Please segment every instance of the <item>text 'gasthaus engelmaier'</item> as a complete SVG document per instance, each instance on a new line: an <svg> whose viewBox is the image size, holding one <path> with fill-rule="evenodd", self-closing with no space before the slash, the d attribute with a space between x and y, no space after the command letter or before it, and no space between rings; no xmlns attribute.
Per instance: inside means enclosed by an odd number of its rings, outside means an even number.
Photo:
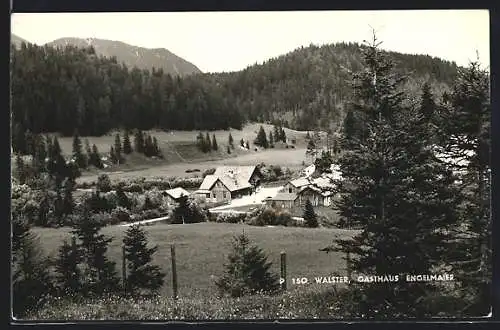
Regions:
<svg viewBox="0 0 500 330"><path fill-rule="evenodd" d="M300 285L313 283L320 284L330 284L343 283L347 284L353 281L360 283L373 283L396 282L404 281L407 282L420 282L443 281L454 281L454 275L445 273L443 274L420 274L412 275L414 274L400 275L363 275L353 276L352 280L345 276L315 276L311 278L307 277L293 277L291 280L292 284ZM284 283L284 279L280 279L280 283Z"/></svg>

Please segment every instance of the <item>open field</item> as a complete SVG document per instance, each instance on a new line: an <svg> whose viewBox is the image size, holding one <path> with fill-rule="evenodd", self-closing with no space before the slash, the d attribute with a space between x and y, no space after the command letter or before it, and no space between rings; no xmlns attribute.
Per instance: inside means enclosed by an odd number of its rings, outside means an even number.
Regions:
<svg viewBox="0 0 500 330"><path fill-rule="evenodd" d="M170 164L162 164L158 163L146 165L146 164L136 166L135 168L123 169L111 172L106 172L111 180L115 180L142 177L146 178L150 177L165 176L163 177L180 176L184 177L192 175L185 172L189 169L198 169L202 172L208 169L223 165L256 165L262 162L269 164L286 166L292 169L302 168L302 162L308 162L305 153L305 149L271 149L256 152L252 151L242 155L225 159L190 162ZM97 181L98 173L93 173L85 172L77 180L77 182L90 182Z"/></svg>
<svg viewBox="0 0 500 330"><path fill-rule="evenodd" d="M233 136L235 148L238 146L240 139L247 141L252 145L260 127L262 125L267 133L274 128L272 125L255 123L244 126L242 130L235 130L237 129L209 131L210 138L215 135L219 147L225 150L228 143L229 132ZM177 144L194 143L199 132L197 131L171 131L167 132L159 130L145 131L158 139L159 146L162 150L169 149L169 145L177 143ZM109 152L110 146L114 144L115 135L118 131L112 131L107 134L99 137L82 137L82 144L85 138L89 140L90 145L95 144L100 152ZM297 146L305 148L306 144L305 139L307 132L292 130L284 127L287 138L295 138L297 141ZM72 150L72 137L59 137L59 143L64 154L70 155ZM133 144L133 137L131 134L130 139ZM123 131L120 131L121 138L123 136ZM206 131L201 132L205 135Z"/></svg>
<svg viewBox="0 0 500 330"><path fill-rule="evenodd" d="M314 276L325 276L330 275L334 272L344 272L344 262L341 255L334 253L327 254L317 250L330 244L335 237L350 237L355 232L346 230L321 228L315 229L284 227L260 227L238 224L212 223L200 223L198 224L177 225L159 224L145 227L149 236L150 244L158 245L159 248L155 256L155 262L161 265L166 274L166 283L162 290L162 294L171 296L171 272L170 243L176 244L177 267L180 297L207 296L214 293L216 288L211 277L221 275L227 254L231 251L232 236L244 232L269 255L269 260L273 262L273 270L279 274L280 251L287 251L287 274L290 289L295 289L290 281L292 277L309 277L312 281ZM69 239L70 228L35 228L34 232L39 235L41 245L47 254L55 256L64 239ZM117 272L121 270L121 243L126 227L116 226L110 226L103 229L103 234L111 236L115 239L111 242L108 252L109 258L117 263Z"/></svg>

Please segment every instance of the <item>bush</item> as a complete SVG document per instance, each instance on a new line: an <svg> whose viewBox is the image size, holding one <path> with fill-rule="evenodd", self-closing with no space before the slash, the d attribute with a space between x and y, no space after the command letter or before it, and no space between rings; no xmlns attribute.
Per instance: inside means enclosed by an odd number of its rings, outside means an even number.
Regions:
<svg viewBox="0 0 500 330"><path fill-rule="evenodd" d="M110 224L117 224L125 222L130 222L131 218L131 216L129 210L123 207L117 206L111 213L111 219Z"/></svg>
<svg viewBox="0 0 500 330"><path fill-rule="evenodd" d="M264 208L263 210L255 215L249 217L248 224L258 226L264 226L269 225L278 226L276 225L289 226L293 224L291 216L288 212L283 211L279 211L272 208Z"/></svg>
<svg viewBox="0 0 500 330"><path fill-rule="evenodd" d="M100 175L99 175L97 180L97 184L96 186L98 191L103 192L108 192L112 190L111 180L107 174L102 174Z"/></svg>
<svg viewBox="0 0 500 330"><path fill-rule="evenodd" d="M218 213L220 214L215 214L212 220L218 223L230 223L234 224L242 222L244 222L247 216L246 214L228 213Z"/></svg>

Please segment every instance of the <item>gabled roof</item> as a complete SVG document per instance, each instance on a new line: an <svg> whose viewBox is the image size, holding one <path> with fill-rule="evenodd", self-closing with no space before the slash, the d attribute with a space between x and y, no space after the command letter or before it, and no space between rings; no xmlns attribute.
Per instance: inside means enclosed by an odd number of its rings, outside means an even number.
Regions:
<svg viewBox="0 0 500 330"><path fill-rule="evenodd" d="M302 177L300 178L299 178L289 181L293 186L298 188L309 185L312 183L306 178Z"/></svg>
<svg viewBox="0 0 500 330"><path fill-rule="evenodd" d="M252 186L249 181L256 169L256 166L222 166L217 168L213 175L214 176L218 177L221 181L231 192L236 191L243 189L249 188Z"/></svg>
<svg viewBox="0 0 500 330"><path fill-rule="evenodd" d="M293 201L297 199L298 197L298 195L294 193L278 193L276 196L269 199L267 200L280 201Z"/></svg>
<svg viewBox="0 0 500 330"><path fill-rule="evenodd" d="M184 189L180 187L179 187L168 190L166 190L165 193L172 197L172 198L177 199L181 197L182 196L189 196L190 194L189 192Z"/></svg>
<svg viewBox="0 0 500 330"><path fill-rule="evenodd" d="M210 190L215 183L217 181L218 177L214 175L206 175L202 183L199 188L199 190Z"/></svg>

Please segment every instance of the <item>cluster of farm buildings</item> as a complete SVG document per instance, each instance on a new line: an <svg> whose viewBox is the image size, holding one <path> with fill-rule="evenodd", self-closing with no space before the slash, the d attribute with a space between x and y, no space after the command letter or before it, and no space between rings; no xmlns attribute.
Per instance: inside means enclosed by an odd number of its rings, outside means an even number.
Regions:
<svg viewBox="0 0 500 330"><path fill-rule="evenodd" d="M288 181L278 192L275 196L270 196L261 201L272 207L290 208L304 205L307 200L311 201L313 206L330 206L334 195L334 180L339 179L340 175L337 168L332 165L331 170L327 173L318 173L315 166L312 165L303 169L300 176ZM262 179L262 175L257 166L222 166L217 168L213 174L206 176L198 189L190 195L196 199L211 204L226 204L231 202L231 200L251 195L260 189ZM165 192L165 195L169 197L172 201L177 201L182 195L187 196L191 194L182 188L174 188Z"/></svg>

